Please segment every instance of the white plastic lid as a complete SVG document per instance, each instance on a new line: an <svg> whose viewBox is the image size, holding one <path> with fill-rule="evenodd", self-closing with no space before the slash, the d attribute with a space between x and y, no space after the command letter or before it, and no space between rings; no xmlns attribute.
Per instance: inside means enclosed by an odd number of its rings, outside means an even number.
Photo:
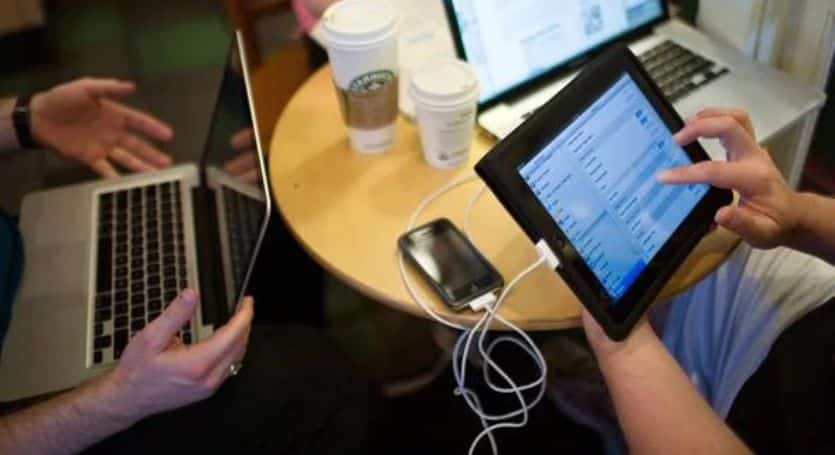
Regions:
<svg viewBox="0 0 835 455"><path fill-rule="evenodd" d="M375 45L396 31L397 25L397 14L387 0L342 0L330 6L323 15L321 21L326 46L330 47L355 49Z"/></svg>
<svg viewBox="0 0 835 455"><path fill-rule="evenodd" d="M478 81L470 65L456 59L446 59L438 61L431 62L416 72L413 77L410 86L410 92L416 103L436 107L450 107L466 103L472 102L478 97L479 89Z"/></svg>

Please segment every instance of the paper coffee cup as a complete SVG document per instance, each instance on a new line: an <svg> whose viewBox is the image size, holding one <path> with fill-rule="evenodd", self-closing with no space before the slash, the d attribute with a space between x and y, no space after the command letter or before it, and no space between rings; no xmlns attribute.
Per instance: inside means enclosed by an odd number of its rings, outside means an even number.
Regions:
<svg viewBox="0 0 835 455"><path fill-rule="evenodd" d="M440 61L433 62L415 73L412 79L409 92L414 101L419 128L424 158L431 166L439 168L450 168L467 162L474 134L479 88L476 76L469 64L453 59L445 59Z"/></svg>
<svg viewBox="0 0 835 455"><path fill-rule="evenodd" d="M351 146L356 152L375 153L385 151L393 144L395 133L395 125L398 114L398 73L397 42L398 18L396 12L386 0L344 0L334 4L326 10L321 21L324 41L330 60L343 117L348 128Z"/></svg>

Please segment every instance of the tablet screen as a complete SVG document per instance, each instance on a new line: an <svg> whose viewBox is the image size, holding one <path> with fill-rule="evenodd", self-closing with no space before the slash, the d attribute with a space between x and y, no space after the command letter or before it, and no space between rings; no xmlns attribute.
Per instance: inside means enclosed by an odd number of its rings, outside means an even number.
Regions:
<svg viewBox="0 0 835 455"><path fill-rule="evenodd" d="M656 174L663 169L692 164L685 151L672 140L672 134L629 74L625 73L619 79L540 151L518 167L520 175L578 252L615 302L622 297L653 258L709 190L709 186L701 184L674 186L657 183Z"/></svg>

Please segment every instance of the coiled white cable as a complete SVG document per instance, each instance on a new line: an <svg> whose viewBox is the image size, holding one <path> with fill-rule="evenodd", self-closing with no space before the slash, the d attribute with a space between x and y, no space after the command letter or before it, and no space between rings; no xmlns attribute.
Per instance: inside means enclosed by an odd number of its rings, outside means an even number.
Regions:
<svg viewBox="0 0 835 455"><path fill-rule="evenodd" d="M465 327L448 319L435 311L426 303L406 272L403 253L399 252L398 259L401 278L410 296L428 315L441 324L462 331L454 347L452 363L456 384L455 394L462 396L470 408L479 418L484 428L476 437L470 446L469 453L473 453L481 440L487 436L494 455L499 454L493 431L504 428L520 428L527 424L529 410L538 404L544 395L547 369L543 356L534 342L527 334L497 312L515 286L542 264L546 262L545 258L541 257L515 277L504 289L494 305L485 305L486 312L472 328ZM466 372L472 343L475 333L481 332L477 342L478 350L484 360L484 379L490 389L500 394L514 394L520 402L520 409L502 414L491 414L485 413L477 394L466 386ZM519 385L491 358L492 351L501 343L510 343L518 347L532 357L540 372L538 378L530 383ZM411 231L422 213L431 203L456 188L477 179L474 174L468 174L453 181L429 195L418 205L410 218L405 232ZM525 342L508 335L502 335L493 340L485 347L485 339L494 319L518 334ZM486 191L486 186L482 186L470 200L466 206L464 232L469 235L471 215L475 204ZM537 394L531 402L527 402L522 392L539 387ZM499 386L491 379L490 370L495 371L507 386ZM521 420L513 422L506 421L521 416Z"/></svg>

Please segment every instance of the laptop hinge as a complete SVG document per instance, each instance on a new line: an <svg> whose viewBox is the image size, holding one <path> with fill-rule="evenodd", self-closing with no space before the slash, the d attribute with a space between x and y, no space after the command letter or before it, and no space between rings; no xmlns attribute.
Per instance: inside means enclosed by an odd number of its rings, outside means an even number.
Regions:
<svg viewBox="0 0 835 455"><path fill-rule="evenodd" d="M228 311L226 307L226 295L222 265L220 259L220 236L215 223L211 221L216 215L217 200L213 190L202 186L191 189L194 209L194 221L196 248L198 263L197 271L199 275L202 323L206 325L218 326L228 319Z"/></svg>

